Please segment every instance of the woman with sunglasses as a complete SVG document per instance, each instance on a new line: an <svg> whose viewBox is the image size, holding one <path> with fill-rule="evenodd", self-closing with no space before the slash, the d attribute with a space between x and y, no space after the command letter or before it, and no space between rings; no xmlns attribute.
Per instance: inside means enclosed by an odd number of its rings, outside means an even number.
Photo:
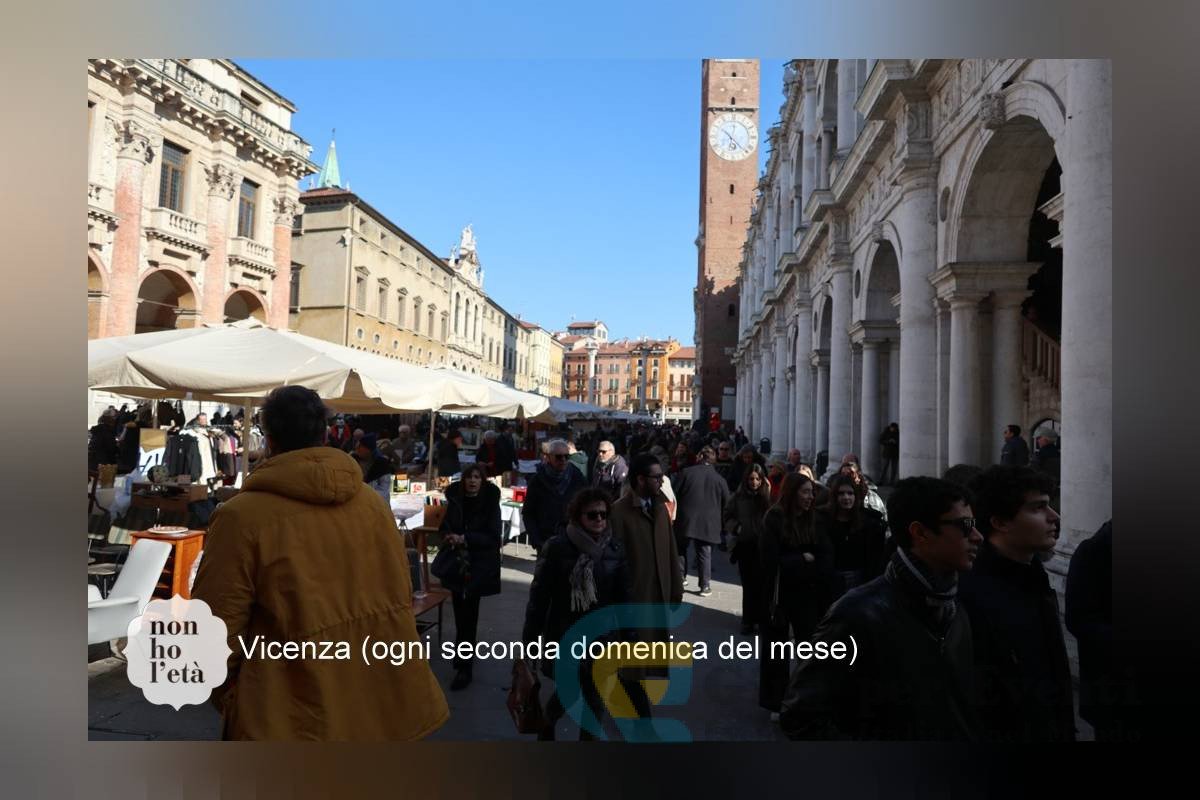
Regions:
<svg viewBox="0 0 1200 800"><path fill-rule="evenodd" d="M833 549L814 508L814 484L807 476L799 472L792 472L783 479L778 500L766 513L759 547L763 571L763 584L767 593L768 637L769 641L808 640L830 605L829 584L833 570ZM786 660L770 659L765 652L760 662L760 705L774 713L778 713L787 682L789 665Z"/></svg>
<svg viewBox="0 0 1200 800"><path fill-rule="evenodd" d="M537 563L526 609L522 641L529 644L541 637L543 642L558 641L584 615L611 604L625 602L627 598L627 568L624 550L619 541L613 537L608 519L611 508L610 496L599 488L586 488L574 497L568 509L568 522L565 532L552 537L544 545ZM599 721L603 722L605 705L592 677L591 661L585 659L579 663L580 672L579 681L584 699ZM538 740L554 740L554 725L566 713L556 690L546 707L546 727L538 735ZM555 661L543 660L542 673L554 680ZM518 659L515 670L533 669L532 665ZM581 728L580 740L594 738L588 730Z"/></svg>
<svg viewBox="0 0 1200 800"><path fill-rule="evenodd" d="M825 528L830 538L834 553L833 600L841 597L845 592L882 574L885 562L886 524L880 514L864 505L865 485L856 482L852 475L840 474L833 477L830 482L831 506L823 513Z"/></svg>
<svg viewBox="0 0 1200 800"><path fill-rule="evenodd" d="M463 467L461 479L451 484L446 491L447 509L441 528L444 545L464 551L466 566L465 575L445 588L452 590L452 603L456 632L456 643L469 642L474 645L476 641L481 597L499 594L501 586L500 576L501 568L500 552L502 536L499 487L485 480L483 468L476 463ZM472 682L472 660L455 657L454 664L457 673L450 686L451 690L461 690Z"/></svg>
<svg viewBox="0 0 1200 800"><path fill-rule="evenodd" d="M724 517L724 527L734 541L730 557L732 562L737 564L742 584L742 634L752 635L765 616L764 608L766 596L762 580L762 569L759 551L759 545L764 525L764 516L770 505L768 482L764 470L757 464L751 464L745 472L741 486L737 488L725 510Z"/></svg>

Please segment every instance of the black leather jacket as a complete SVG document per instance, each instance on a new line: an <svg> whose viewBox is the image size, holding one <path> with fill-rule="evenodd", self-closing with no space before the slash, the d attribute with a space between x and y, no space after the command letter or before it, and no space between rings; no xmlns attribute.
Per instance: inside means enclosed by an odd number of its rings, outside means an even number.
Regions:
<svg viewBox="0 0 1200 800"><path fill-rule="evenodd" d="M794 739L975 741L977 728L974 709L974 676L971 628L967 613L960 606L944 636L939 636L933 623L927 620L923 597L913 595L884 575L850 591L832 607L817 629L812 641L843 642L851 653L857 643L857 660L806 660L793 672L782 707L781 722L785 734Z"/></svg>

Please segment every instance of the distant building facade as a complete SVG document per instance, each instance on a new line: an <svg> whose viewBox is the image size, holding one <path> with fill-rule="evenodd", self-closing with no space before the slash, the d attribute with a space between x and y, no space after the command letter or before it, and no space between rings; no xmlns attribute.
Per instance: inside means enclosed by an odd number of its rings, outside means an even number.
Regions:
<svg viewBox="0 0 1200 800"><path fill-rule="evenodd" d="M293 218L298 212L298 180L316 171L309 145L289 128L295 107L284 97L227 59L95 59L88 61L88 337L93 338L128 335L253 317L276 327L288 326Z"/></svg>

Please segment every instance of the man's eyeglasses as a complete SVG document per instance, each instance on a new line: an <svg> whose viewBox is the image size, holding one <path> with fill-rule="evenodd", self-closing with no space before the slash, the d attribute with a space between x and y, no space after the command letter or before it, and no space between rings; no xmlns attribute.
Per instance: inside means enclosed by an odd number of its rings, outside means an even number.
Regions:
<svg viewBox="0 0 1200 800"><path fill-rule="evenodd" d="M593 521L603 520L607 519L608 513L607 511L588 511L583 514L588 520Z"/></svg>
<svg viewBox="0 0 1200 800"><path fill-rule="evenodd" d="M563 461L568 460L568 454L551 454L549 457L553 460L559 461L559 460Z"/></svg>
<svg viewBox="0 0 1200 800"><path fill-rule="evenodd" d="M975 529L976 518L972 517L962 517L960 518L945 520L938 520L938 525L951 525L959 528L964 538L968 538Z"/></svg>

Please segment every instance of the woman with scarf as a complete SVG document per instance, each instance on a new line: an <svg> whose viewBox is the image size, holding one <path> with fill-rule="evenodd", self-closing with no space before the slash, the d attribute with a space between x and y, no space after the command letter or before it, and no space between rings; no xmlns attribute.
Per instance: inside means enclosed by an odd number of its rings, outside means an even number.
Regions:
<svg viewBox="0 0 1200 800"><path fill-rule="evenodd" d="M456 632L456 643L469 642L474 646L476 641L481 597L498 594L500 590L501 542L500 489L484 479L484 469L475 463L463 468L462 477L446 489L447 511L440 529L444 534L444 545L460 550L466 570L455 584L445 586L452 591L452 602ZM453 663L457 673L450 686L451 690L461 690L472 681L472 659L456 656Z"/></svg>
<svg viewBox="0 0 1200 800"><path fill-rule="evenodd" d="M541 637L543 642L560 641L566 632L584 615L627 599L627 567L624 549L612 535L608 520L611 504L608 494L600 489L588 488L579 492L570 503L566 531L554 536L545 543L537 563L526 610L522 641L529 644ZM583 699L594 716L595 726L581 726L580 740L593 740L605 718L605 704L592 677L592 660L584 659L578 663L580 687ZM554 725L566 713L557 689L546 706L546 724L538 736L538 740L554 740ZM554 679L555 662L544 658L541 666L544 676ZM536 667L519 659L513 669L530 670Z"/></svg>
<svg viewBox="0 0 1200 800"><path fill-rule="evenodd" d="M833 570L833 550L814 507L814 484L806 475L798 471L786 475L782 483L778 501L766 512L759 548L767 600L767 641L808 640L830 604L830 581ZM765 653L760 662L760 705L774 713L778 713L788 679L789 661L769 658Z"/></svg>
<svg viewBox="0 0 1200 800"><path fill-rule="evenodd" d="M744 474L743 482L734 493L724 512L724 528L733 543L730 560L737 565L743 588L742 597L742 634L752 636L765 615L764 608L767 598L763 583L759 543L764 525L764 516L770 505L767 478L761 466L752 463Z"/></svg>

